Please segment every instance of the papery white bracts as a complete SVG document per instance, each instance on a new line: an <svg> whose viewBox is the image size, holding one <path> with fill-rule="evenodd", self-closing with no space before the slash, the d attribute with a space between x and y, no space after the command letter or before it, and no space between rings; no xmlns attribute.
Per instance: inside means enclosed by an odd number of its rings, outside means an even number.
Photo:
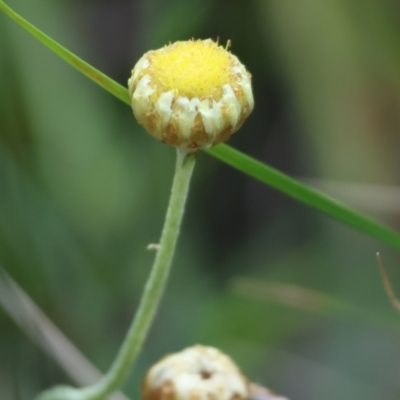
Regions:
<svg viewBox="0 0 400 400"><path fill-rule="evenodd" d="M288 400L287 398L277 395L268 389L264 387L251 382L245 377L231 358L214 347L195 345L184 350L164 357L150 368L146 375L142 385L142 400Z"/></svg>
<svg viewBox="0 0 400 400"><path fill-rule="evenodd" d="M189 150L209 147L228 140L232 133L239 129L254 107L254 102L251 85L251 76L236 57L208 38L203 41L178 42L155 51L149 51L139 60L132 71L132 75L128 82L129 92L132 102L133 112L138 122L152 135L163 142L171 145ZM178 47L185 51L185 47L196 46L202 46L207 50L218 51L220 56L222 51L226 53L224 61L221 65L221 74L226 78L221 80L221 84L210 88L209 92L204 92L204 87L200 88L201 95L196 95L196 90L191 93L182 93L175 87L170 87L156 76L159 72L153 64L154 59L160 55L164 56ZM192 75L196 73L196 65L187 65L186 69L195 69L189 71ZM204 71L200 70L197 78L201 86ZM218 69L212 64L212 73L218 74ZM187 72L180 72L178 63L176 74Z"/></svg>
<svg viewBox="0 0 400 400"><path fill-rule="evenodd" d="M249 383L231 359L215 348L197 345L167 356L150 368L144 380L142 388L144 400L249 400Z"/></svg>

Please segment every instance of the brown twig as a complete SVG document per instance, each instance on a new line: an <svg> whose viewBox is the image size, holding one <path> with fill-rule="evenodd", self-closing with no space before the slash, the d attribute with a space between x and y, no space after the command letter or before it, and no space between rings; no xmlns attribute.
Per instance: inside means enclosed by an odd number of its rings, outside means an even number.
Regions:
<svg viewBox="0 0 400 400"><path fill-rule="evenodd" d="M379 267L380 272L385 290L393 306L396 310L400 312L400 302L396 296L393 289L385 269L379 252L377 252L376 255Z"/></svg>

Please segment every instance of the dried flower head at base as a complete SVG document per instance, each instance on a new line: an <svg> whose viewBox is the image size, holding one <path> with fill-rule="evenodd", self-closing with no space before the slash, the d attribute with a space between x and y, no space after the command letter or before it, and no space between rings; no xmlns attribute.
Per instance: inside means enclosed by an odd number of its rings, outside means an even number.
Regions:
<svg viewBox="0 0 400 400"><path fill-rule="evenodd" d="M193 150L210 147L226 140L240 127L251 112L254 106L251 84L251 76L237 58L224 48L211 40L200 40L180 41L157 50L147 52L137 63L132 71L128 84L134 114L139 123L153 136L167 144L189 150Z"/></svg>
<svg viewBox="0 0 400 400"><path fill-rule="evenodd" d="M150 368L144 380L142 388L144 400L249 400L249 386L248 382L239 369L229 357L215 348L197 345L186 349L180 352L167 356Z"/></svg>

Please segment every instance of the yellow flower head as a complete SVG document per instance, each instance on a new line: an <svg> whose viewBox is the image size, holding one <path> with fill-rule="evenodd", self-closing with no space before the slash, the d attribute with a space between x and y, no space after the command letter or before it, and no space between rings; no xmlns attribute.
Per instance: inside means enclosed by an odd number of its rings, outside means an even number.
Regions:
<svg viewBox="0 0 400 400"><path fill-rule="evenodd" d="M229 139L230 135L237 130L252 111L254 104L251 86L251 76L237 58L212 40L200 40L180 41L157 50L147 52L137 63L132 71L132 75L128 82L133 111L138 122L152 135L165 143L188 150L210 147Z"/></svg>

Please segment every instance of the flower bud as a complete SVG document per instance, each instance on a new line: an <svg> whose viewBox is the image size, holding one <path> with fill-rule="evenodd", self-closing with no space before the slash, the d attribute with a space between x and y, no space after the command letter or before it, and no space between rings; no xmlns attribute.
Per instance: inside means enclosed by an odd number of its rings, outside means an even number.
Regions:
<svg viewBox="0 0 400 400"><path fill-rule="evenodd" d="M145 53L132 70L132 75L128 82L133 111L138 122L153 136L165 143L188 150L193 150L210 147L226 140L240 127L251 112L254 106L251 84L251 76L237 58L224 48L211 40L198 40L180 41L156 50Z"/></svg>
<svg viewBox="0 0 400 400"><path fill-rule="evenodd" d="M146 375L142 386L143 400L249 400L249 383L235 364L229 357L215 348L196 345L174 354L168 355L152 366Z"/></svg>

